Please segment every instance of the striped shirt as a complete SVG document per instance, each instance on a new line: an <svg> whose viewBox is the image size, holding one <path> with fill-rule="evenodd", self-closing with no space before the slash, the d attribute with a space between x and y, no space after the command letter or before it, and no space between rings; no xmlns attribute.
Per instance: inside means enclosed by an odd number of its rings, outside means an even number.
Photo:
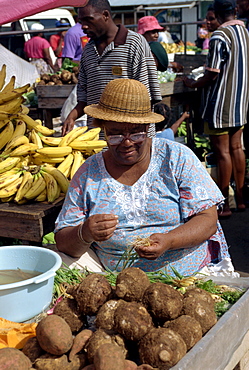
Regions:
<svg viewBox="0 0 249 370"><path fill-rule="evenodd" d="M236 20L232 20L221 25L213 34L210 40L209 51L207 58L206 69L218 73L217 77L208 88L204 110L203 117L209 124L209 129L242 126L247 122L247 113L249 97L249 35L242 21Z"/></svg>
<svg viewBox="0 0 249 370"><path fill-rule="evenodd" d="M109 81L118 78L128 78L137 80L144 84L147 88L152 102L156 102L161 100L160 86L157 77L157 71L153 56L152 56L149 45L144 37L137 33L126 29L123 25L120 25L116 37L105 49L100 56L98 52L94 40L89 41L82 54L78 84L77 89L77 100L87 103L87 105L98 103L102 92ZM153 130L149 130L150 137L155 135L155 128L153 123ZM89 116L87 125L91 127L92 119Z"/></svg>

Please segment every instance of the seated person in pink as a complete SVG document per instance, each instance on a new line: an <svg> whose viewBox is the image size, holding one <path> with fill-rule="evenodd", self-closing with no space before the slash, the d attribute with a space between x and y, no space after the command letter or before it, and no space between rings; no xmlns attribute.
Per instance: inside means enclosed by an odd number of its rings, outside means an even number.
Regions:
<svg viewBox="0 0 249 370"><path fill-rule="evenodd" d="M24 49L25 55L27 60L29 60L31 64L35 65L37 69L39 74L50 73L55 70L50 54L49 49L51 47L48 41L43 37L43 32L38 32L40 33L34 35L31 39L25 42ZM38 30L42 31L45 27L39 23L35 23L31 25L31 30Z"/></svg>

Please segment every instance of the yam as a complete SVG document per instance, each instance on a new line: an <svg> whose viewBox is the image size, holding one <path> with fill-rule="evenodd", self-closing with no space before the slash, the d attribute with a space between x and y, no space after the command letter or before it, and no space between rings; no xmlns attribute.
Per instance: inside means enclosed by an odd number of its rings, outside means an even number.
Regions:
<svg viewBox="0 0 249 370"><path fill-rule="evenodd" d="M32 363L34 363L37 358L44 354L44 351L39 344L39 343L36 337L31 337L33 338L29 338L28 340L25 344L22 350L23 353L29 358Z"/></svg>
<svg viewBox="0 0 249 370"><path fill-rule="evenodd" d="M91 330L86 329L84 330L83 330L75 336L72 347L69 354L69 361L72 361L74 356L79 352L83 350L88 341L93 333Z"/></svg>
<svg viewBox="0 0 249 370"><path fill-rule="evenodd" d="M93 365L95 364L90 364L88 365L81 370L96 370L95 366Z"/></svg>
<svg viewBox="0 0 249 370"><path fill-rule="evenodd" d="M155 368L147 364L142 364L138 366L137 369L138 370L153 370L154 369L155 370Z"/></svg>
<svg viewBox="0 0 249 370"><path fill-rule="evenodd" d="M87 361L87 357L86 353L81 353L74 355L74 356L71 362L68 363L66 370L82 370L82 368L86 365Z"/></svg>
<svg viewBox="0 0 249 370"><path fill-rule="evenodd" d="M137 368L138 368L136 363L130 360L125 359L127 360L125 360L125 365L124 370L137 370Z"/></svg>
<svg viewBox="0 0 249 370"><path fill-rule="evenodd" d="M119 300L110 300L106 302L100 307L100 308L96 316L95 324L97 328L100 328L108 330L113 330L114 326L114 317L116 310L116 309L121 301Z"/></svg>
<svg viewBox="0 0 249 370"><path fill-rule="evenodd" d="M137 302L141 301L145 290L150 284L149 278L146 273L142 270L138 268L133 267L129 267L120 272L117 277L116 284L116 295L126 301L137 301Z"/></svg>
<svg viewBox="0 0 249 370"><path fill-rule="evenodd" d="M183 295L172 287L166 284L158 282L159 283L153 283L145 290L142 302L145 306L152 317L160 322L164 322L168 320L174 319L180 315L182 309L183 303Z"/></svg>
<svg viewBox="0 0 249 370"><path fill-rule="evenodd" d="M3 370L14 370L12 369L19 370L28 370L30 369L32 365L30 359L21 351L17 349L13 348L6 348L8 347L0 349L0 369Z"/></svg>
<svg viewBox="0 0 249 370"><path fill-rule="evenodd" d="M94 360L93 360L96 370L124 370L125 368L125 357L123 352L119 347L114 344L110 343L105 343L98 347L94 356Z"/></svg>
<svg viewBox="0 0 249 370"><path fill-rule="evenodd" d="M139 354L141 361L145 364L151 365L153 367L157 367L160 369L167 370L174 366L187 352L187 348L185 343L181 336L177 333L170 329L164 328L153 328L142 338L139 344Z"/></svg>
<svg viewBox="0 0 249 370"><path fill-rule="evenodd" d="M129 302L121 301L116 310L114 319L115 325L115 330L120 334L127 340L138 341L150 330L153 325L151 316L143 305L137 302Z"/></svg>
<svg viewBox="0 0 249 370"><path fill-rule="evenodd" d="M64 298L59 302L58 302L54 309L53 313L63 318L67 323L70 327L73 334L75 334L79 332L82 328L86 321L85 317L82 315L80 311L77 303L75 299L65 298Z"/></svg>
<svg viewBox="0 0 249 370"><path fill-rule="evenodd" d="M69 326L64 319L59 316L52 314L42 319L38 324L36 330L36 336L39 343L42 349L51 354L59 356L66 353L71 349L73 342L73 338L71 330Z"/></svg>
<svg viewBox="0 0 249 370"><path fill-rule="evenodd" d="M34 365L35 369L40 370L57 370L66 369L68 365L67 355L57 356L49 354L44 354L35 361Z"/></svg>
<svg viewBox="0 0 249 370"><path fill-rule="evenodd" d="M72 73L70 71L64 70L63 70L60 75L60 77L63 83L66 83L70 81L71 79Z"/></svg>
<svg viewBox="0 0 249 370"><path fill-rule="evenodd" d="M127 355L127 351L124 339L118 334L111 331L104 330L102 329L98 329L98 330L94 332L92 336L90 337L86 346L85 345L85 349L87 353L88 361L91 363L93 363L94 356L96 352L96 351L102 344L109 343L113 344L121 348L125 356Z"/></svg>
<svg viewBox="0 0 249 370"><path fill-rule="evenodd" d="M205 301L213 307L215 306L215 302L210 293L200 288L196 287L187 289L184 295L184 298L191 297L195 297L200 298Z"/></svg>
<svg viewBox="0 0 249 370"><path fill-rule="evenodd" d="M95 273L91 273L79 284L73 287L67 291L69 295L70 294L75 298L78 304L80 311L83 315L87 315L91 316L96 314L101 306L109 299L112 293L112 287L108 281L103 275Z"/></svg>
<svg viewBox="0 0 249 370"><path fill-rule="evenodd" d="M193 317L187 315L183 315L181 316L180 316L174 320L166 322L163 326L163 327L168 328L178 333L182 337L186 344L188 350L194 346L202 337L202 328L199 322Z"/></svg>

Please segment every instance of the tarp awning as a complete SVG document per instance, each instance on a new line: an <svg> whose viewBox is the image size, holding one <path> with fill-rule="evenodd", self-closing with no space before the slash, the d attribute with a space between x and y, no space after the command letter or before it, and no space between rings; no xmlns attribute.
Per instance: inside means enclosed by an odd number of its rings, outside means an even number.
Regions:
<svg viewBox="0 0 249 370"><path fill-rule="evenodd" d="M0 7L1 11L0 16L0 25L20 19L26 16L33 15L39 12L64 6L73 6L77 7L80 6L84 6L89 0L31 0L15 1L14 5L13 2L9 0L0 0Z"/></svg>
<svg viewBox="0 0 249 370"><path fill-rule="evenodd" d="M178 0L164 0L166 1L158 0L109 0L112 7L116 7L137 6L141 6L141 4L144 8L149 6L151 7L155 7L153 6L159 7L159 6L163 9L167 8L167 6L171 8L175 7L176 8L183 7L187 7L187 6L191 7L193 0L188 1Z"/></svg>

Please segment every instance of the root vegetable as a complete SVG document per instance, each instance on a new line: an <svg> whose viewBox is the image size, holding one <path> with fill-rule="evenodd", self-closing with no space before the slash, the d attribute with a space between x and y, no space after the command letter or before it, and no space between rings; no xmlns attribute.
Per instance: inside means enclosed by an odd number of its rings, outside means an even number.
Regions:
<svg viewBox="0 0 249 370"><path fill-rule="evenodd" d="M125 368L125 357L123 352L119 347L114 344L108 343L107 343L100 345L96 352L94 356L94 363L96 370L124 370Z"/></svg>
<svg viewBox="0 0 249 370"><path fill-rule="evenodd" d="M143 298L143 303L147 309L154 319L164 322L168 320L174 319L180 315L182 309L183 301L183 295L177 291L172 287L166 284L162 283L152 283L145 291Z"/></svg>
<svg viewBox="0 0 249 370"><path fill-rule="evenodd" d="M120 272L117 277L116 286L116 295L121 298L127 301L137 301L137 302L141 301L145 290L150 284L149 278L144 271L138 268L133 267L129 267Z"/></svg>
<svg viewBox="0 0 249 370"><path fill-rule="evenodd" d="M47 352L51 354L60 356L60 355L64 354L70 350L72 346L73 342L73 338L71 330L69 326L64 319L59 316L53 314L46 317L41 320L38 324L36 329L36 333L37 339L41 347Z"/></svg>
<svg viewBox="0 0 249 370"><path fill-rule="evenodd" d="M103 344L108 343L110 343L120 347L126 357L127 351L124 340L119 334L113 333L115 332L99 329L98 330L94 332L92 336L90 337L86 346L85 345L85 349L87 353L88 360L91 364L93 361L93 359L97 349Z"/></svg>
<svg viewBox="0 0 249 370"><path fill-rule="evenodd" d="M95 366L93 365L95 364L92 364L88 365L81 370L96 370Z"/></svg>
<svg viewBox="0 0 249 370"><path fill-rule="evenodd" d="M60 75L61 80L65 83L71 80L72 73L66 70L63 70Z"/></svg>
<svg viewBox="0 0 249 370"><path fill-rule="evenodd" d="M79 352L82 350L83 350L89 339L93 333L91 330L90 330L87 329L83 330L75 336L72 347L69 354L69 361L72 361L74 356Z"/></svg>
<svg viewBox="0 0 249 370"><path fill-rule="evenodd" d="M106 278L102 275L96 273L92 273L87 276L82 282L68 291L68 293L72 295L76 300L79 306L80 312L84 315L95 315L98 311L101 306L110 298L112 291L111 286Z"/></svg>
<svg viewBox="0 0 249 370"><path fill-rule="evenodd" d="M53 355L49 354L45 354L43 355L35 361L34 365L35 369L40 370L59 370L67 368L68 364L67 357L66 355L58 356Z"/></svg>
<svg viewBox="0 0 249 370"><path fill-rule="evenodd" d="M96 316L96 318L95 323L96 327L108 330L113 330L114 326L114 317L116 309L121 301L115 300L110 300L103 304L103 305L99 310Z"/></svg>
<svg viewBox="0 0 249 370"><path fill-rule="evenodd" d="M74 356L72 361L68 363L66 370L82 370L82 368L86 365L87 361L87 357L86 353L79 353Z"/></svg>
<svg viewBox="0 0 249 370"><path fill-rule="evenodd" d="M215 302L210 293L200 288L194 287L196 288L191 288L187 289L187 290L184 295L184 298L191 297L195 297L200 298L205 301L213 307L214 307L215 303Z"/></svg>
<svg viewBox="0 0 249 370"><path fill-rule="evenodd" d="M217 321L217 317L213 307L212 305L200 298L196 297L186 297L183 301L183 311L182 309L183 314L191 316L195 318L200 324L202 328L202 334L204 335L211 327L215 325Z"/></svg>
<svg viewBox="0 0 249 370"><path fill-rule="evenodd" d="M45 81L45 83L46 83L50 81L50 76L47 74L42 74L41 76L41 80Z"/></svg>
<svg viewBox="0 0 249 370"><path fill-rule="evenodd" d="M194 346L202 337L202 329L200 324L197 320L190 316L186 315L181 315L183 316L180 316L174 320L166 322L163 326L163 327L168 328L178 333L182 337L186 344L188 350Z"/></svg>
<svg viewBox="0 0 249 370"><path fill-rule="evenodd" d="M137 370L137 368L138 368L136 363L132 361L128 360L125 360L125 365L124 370Z"/></svg>
<svg viewBox="0 0 249 370"><path fill-rule="evenodd" d="M143 364L139 366L138 365L137 370L153 370L154 369L155 370L155 368L147 364Z"/></svg>
<svg viewBox="0 0 249 370"><path fill-rule="evenodd" d="M72 73L72 75L71 79L73 84L77 84L78 82L78 78L77 78L75 73Z"/></svg>
<svg viewBox="0 0 249 370"><path fill-rule="evenodd" d="M138 341L148 332L153 325L152 323L152 319L150 315L146 309L142 304L135 302L128 302L122 301L118 306L115 312L114 320L115 324L115 330L122 335L125 339L129 340Z"/></svg>
<svg viewBox="0 0 249 370"><path fill-rule="evenodd" d="M0 349L0 369L3 370L14 370L12 369L21 370L28 370L32 367L31 362L29 358L21 351L17 349L13 348L6 348L8 347Z"/></svg>
<svg viewBox="0 0 249 370"><path fill-rule="evenodd" d="M31 337L33 338L29 338L27 342L25 344L22 350L23 353L29 358L32 363L34 363L37 358L44 354L44 351L39 344L37 338L35 337Z"/></svg>
<svg viewBox="0 0 249 370"><path fill-rule="evenodd" d="M65 298L64 298L59 302L58 302L54 309L53 313L63 318L67 323L70 327L73 334L77 333L81 330L83 326L86 321L83 315L81 314L76 301L75 299Z"/></svg>
<svg viewBox="0 0 249 370"><path fill-rule="evenodd" d="M157 367L160 369L167 370L174 366L186 353L187 349L186 345L184 341L180 335L172 330L165 328L153 328L142 338L139 344L139 353L141 361L145 364L151 365L153 367Z"/></svg>

